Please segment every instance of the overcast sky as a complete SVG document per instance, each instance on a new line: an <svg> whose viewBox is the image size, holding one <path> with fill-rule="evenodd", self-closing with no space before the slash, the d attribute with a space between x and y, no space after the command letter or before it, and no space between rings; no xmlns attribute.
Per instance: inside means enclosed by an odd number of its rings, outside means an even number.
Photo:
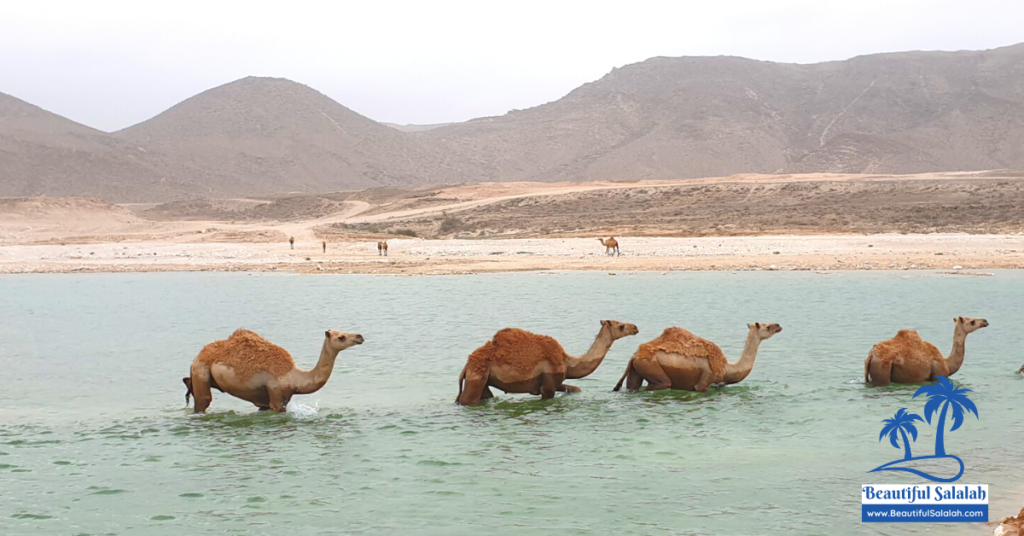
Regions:
<svg viewBox="0 0 1024 536"><path fill-rule="evenodd" d="M140 122L201 91L250 75L283 77L306 84L360 113L378 121L420 124L459 121L534 106L553 100L617 67L656 56L733 55L772 61L810 63L885 51L987 49L1024 41L1024 1L865 0L648 2L635 0L614 3L541 1L406 2L372 1L355 2L101 1L1 0L0 7L0 90L92 127L112 131Z"/></svg>

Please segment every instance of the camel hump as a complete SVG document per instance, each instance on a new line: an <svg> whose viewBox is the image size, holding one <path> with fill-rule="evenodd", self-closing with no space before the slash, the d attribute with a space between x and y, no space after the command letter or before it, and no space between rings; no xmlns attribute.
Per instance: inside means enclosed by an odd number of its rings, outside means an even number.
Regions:
<svg viewBox="0 0 1024 536"><path fill-rule="evenodd" d="M229 338L229 340L240 338L255 338L263 340L266 340L251 330L240 328L235 330Z"/></svg>
<svg viewBox="0 0 1024 536"><path fill-rule="evenodd" d="M669 327L656 339L640 345L635 355L638 359L652 359L657 352L673 353L690 357L708 359L711 370L715 372L724 371L727 364L727 360L719 347L712 342L697 336L682 328L676 327Z"/></svg>
<svg viewBox="0 0 1024 536"><path fill-rule="evenodd" d="M292 370L295 366L294 358L283 348L274 344L252 331L244 329L238 329L226 340L214 342L204 347L197 359L211 366L216 363L231 367L241 378L246 379L260 372L267 372L278 377L282 376Z"/></svg>
<svg viewBox="0 0 1024 536"><path fill-rule="evenodd" d="M516 328L507 328L498 331L490 341L493 347L493 361L525 370L529 369L541 361L549 361L561 365L568 356L559 342L550 336L536 334L528 331Z"/></svg>
<svg viewBox="0 0 1024 536"><path fill-rule="evenodd" d="M506 346L516 344L535 339L541 336L525 330L517 328L504 328L495 333L491 341L497 346Z"/></svg>
<svg viewBox="0 0 1024 536"><path fill-rule="evenodd" d="M905 330L899 330L895 338L907 340L912 341L920 341L922 340L920 336L916 330L903 329Z"/></svg>

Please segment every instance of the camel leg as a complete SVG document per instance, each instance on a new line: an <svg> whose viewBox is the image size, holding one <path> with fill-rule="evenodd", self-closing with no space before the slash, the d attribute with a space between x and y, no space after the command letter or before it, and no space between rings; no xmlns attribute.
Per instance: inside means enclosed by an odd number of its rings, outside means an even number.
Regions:
<svg viewBox="0 0 1024 536"><path fill-rule="evenodd" d="M485 385L482 391L481 398L481 400L486 400L494 397L493 393L492 392L489 387L490 386Z"/></svg>
<svg viewBox="0 0 1024 536"><path fill-rule="evenodd" d="M212 393L210 385L209 370L203 369L194 371L191 378L191 386L194 399L194 413L204 413L212 401Z"/></svg>
<svg viewBox="0 0 1024 536"><path fill-rule="evenodd" d="M872 359L869 365L869 375L871 380L870 384L877 387L886 386L891 383L892 363L885 363L878 359Z"/></svg>
<svg viewBox="0 0 1024 536"><path fill-rule="evenodd" d="M701 374L694 386L694 390L700 392L706 391L710 385L711 381L711 373L710 369L704 369Z"/></svg>
<svg viewBox="0 0 1024 536"><path fill-rule="evenodd" d="M642 378L648 382L646 391L652 391L670 389L672 385L671 381L658 362L651 360L634 361L634 369Z"/></svg>
<svg viewBox="0 0 1024 536"><path fill-rule="evenodd" d="M628 376L626 380L626 385L627 391L632 392L639 391L643 384L644 380L643 376L639 374L640 373L634 369L629 370Z"/></svg>
<svg viewBox="0 0 1024 536"><path fill-rule="evenodd" d="M573 393L578 393L582 390L578 387L570 385L567 385L563 383L555 389L560 392Z"/></svg>
<svg viewBox="0 0 1024 536"><path fill-rule="evenodd" d="M543 374L541 378L541 396L543 400L550 399L554 397L557 387L554 377L550 374Z"/></svg>
<svg viewBox="0 0 1024 536"><path fill-rule="evenodd" d="M927 381L935 381L938 376L945 376L948 378L950 374L949 373L948 366L943 362L933 361L931 365L931 374Z"/></svg>
<svg viewBox="0 0 1024 536"><path fill-rule="evenodd" d="M490 391L487 384L488 374L482 374L478 372L467 371L465 379L464 387L457 401L460 405L477 405Z"/></svg>
<svg viewBox="0 0 1024 536"><path fill-rule="evenodd" d="M634 366L634 360L632 357L628 362L625 371L613 389L616 392L620 390L624 381L626 382L627 390L631 392L635 392L642 386L643 378L636 370Z"/></svg>
<svg viewBox="0 0 1024 536"><path fill-rule="evenodd" d="M281 413L286 411L287 404L290 397L286 398L284 391L278 388L272 388L268 387L267 389L268 393L270 408L273 412Z"/></svg>

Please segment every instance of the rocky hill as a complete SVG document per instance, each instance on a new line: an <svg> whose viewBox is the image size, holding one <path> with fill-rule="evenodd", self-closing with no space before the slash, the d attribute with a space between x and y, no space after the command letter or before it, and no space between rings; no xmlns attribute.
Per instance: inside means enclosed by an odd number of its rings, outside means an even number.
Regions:
<svg viewBox="0 0 1024 536"><path fill-rule="evenodd" d="M988 51L892 53L810 65L782 64L731 57L654 58L616 70L552 103L499 116L428 128L393 128L362 116L306 86L283 79L246 78L201 93L140 124L112 134L91 129L0 93L0 196L62 195L99 197L111 201L159 201L250 196L292 192L312 193L378 187L473 182L670 179L728 175L743 172L776 173L805 172L890 173L1024 168L1024 48L1023 44Z"/></svg>
<svg viewBox="0 0 1024 536"><path fill-rule="evenodd" d="M782 64L731 57L656 58L615 70L594 83L586 84L557 101L539 107L431 130L422 136L444 143L453 154L491 155L484 180L544 180L664 179L728 175L743 172L812 172L905 173L938 170L973 170L1024 167L1024 44L1020 45L982 52L916 52L862 56L845 61L806 65Z"/></svg>

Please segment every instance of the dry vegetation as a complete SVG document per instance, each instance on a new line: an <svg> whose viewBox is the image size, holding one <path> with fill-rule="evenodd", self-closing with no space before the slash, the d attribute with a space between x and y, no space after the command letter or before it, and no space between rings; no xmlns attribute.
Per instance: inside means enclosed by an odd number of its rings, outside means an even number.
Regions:
<svg viewBox="0 0 1024 536"><path fill-rule="evenodd" d="M1024 230L1024 178L1012 172L998 178L950 178L910 181L893 178L853 181L731 183L642 187L586 191L559 195L521 197L454 212L380 222L328 224L317 229L326 236L333 232L380 235L393 234L431 238L538 237L606 234L661 236L753 235L766 234L897 233L1015 233ZM406 206L423 207L423 203Z"/></svg>

